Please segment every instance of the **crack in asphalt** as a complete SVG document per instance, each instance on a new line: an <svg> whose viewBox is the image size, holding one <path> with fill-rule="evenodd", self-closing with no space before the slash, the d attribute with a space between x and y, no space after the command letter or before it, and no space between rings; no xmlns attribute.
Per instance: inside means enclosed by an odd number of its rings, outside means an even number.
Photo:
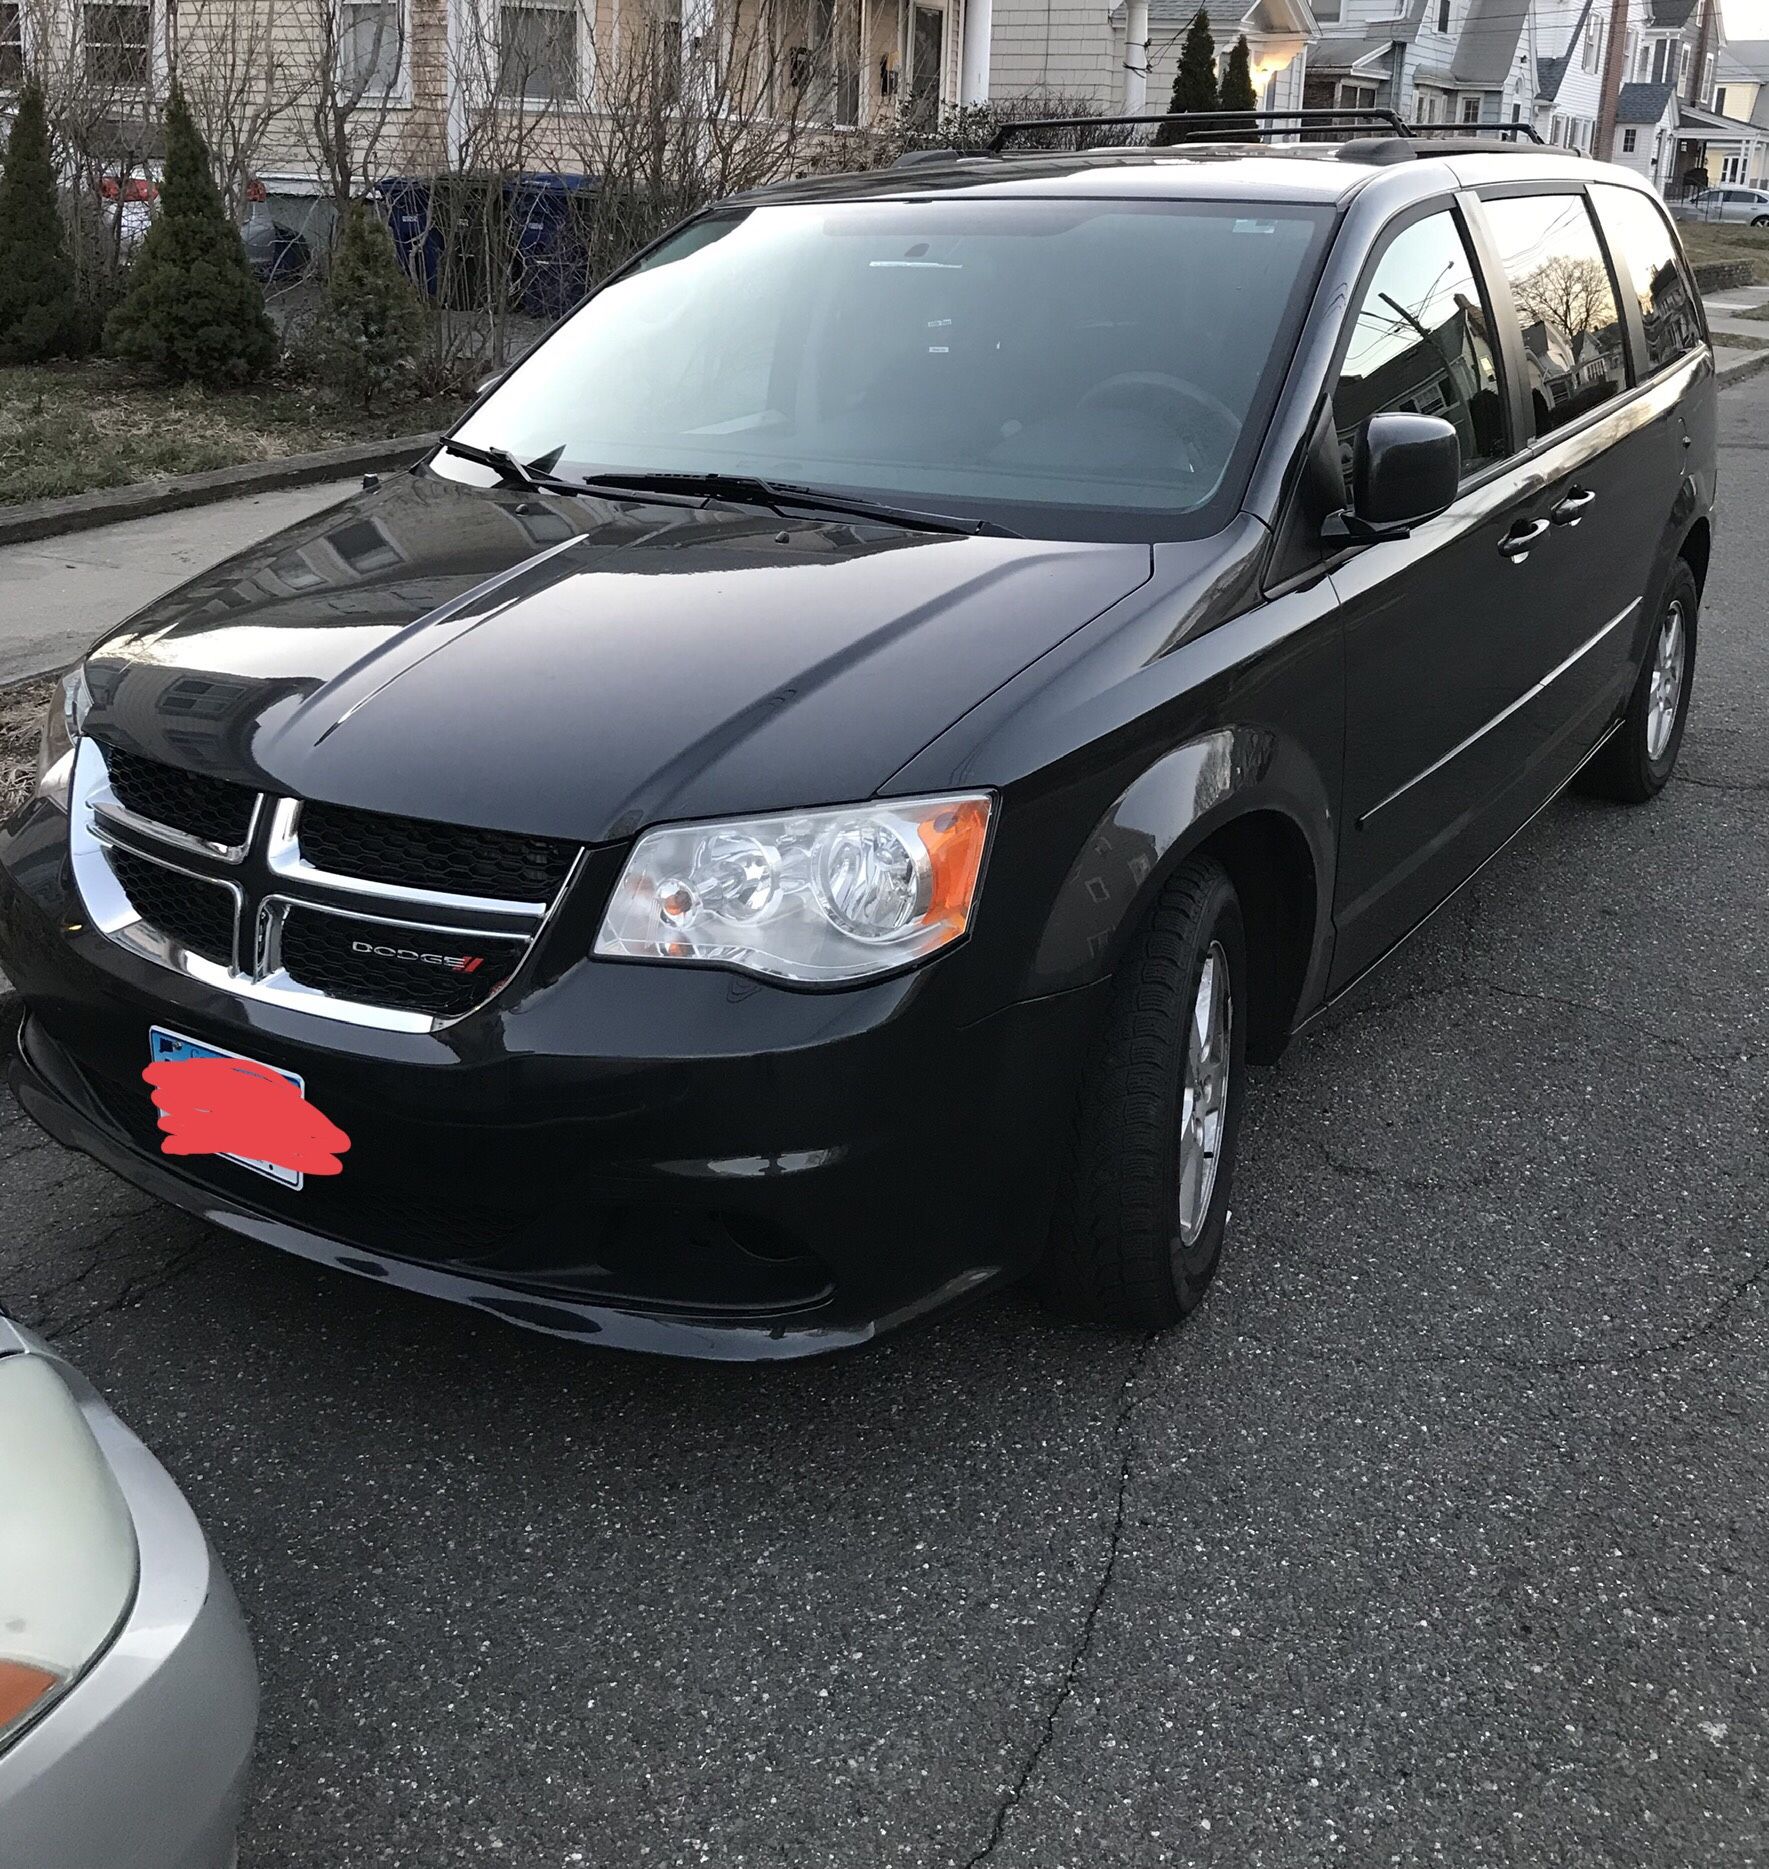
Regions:
<svg viewBox="0 0 1769 1869"><path fill-rule="evenodd" d="M1447 980L1430 983L1389 998L1346 1009L1314 1035L1322 1038L1343 1026L1429 999L1447 996L1458 992L1487 993L1500 998L1550 1005L1584 1013L1635 1031L1655 1042L1677 1050L1707 1068L1726 1069L1738 1060L1706 1052L1683 1038L1661 1030L1621 1010L1573 996L1552 994L1516 988L1475 975L1459 975Z"/></svg>
<svg viewBox="0 0 1769 1869"><path fill-rule="evenodd" d="M1672 783L1718 792L1748 795L1769 793L1769 780L1759 781L1721 781L1690 775L1673 775Z"/></svg>
<svg viewBox="0 0 1769 1869"><path fill-rule="evenodd" d="M1114 1579L1126 1522L1128 1497L1135 1444L1130 1431L1136 1404L1134 1389L1160 1338L1160 1332L1149 1332L1139 1343L1122 1380L1112 1433L1119 1455L1114 1508L1105 1557L1064 1670L1042 1721L1039 1734L1011 1786L996 1805L986 1842L964 1862L963 1869L975 1869L989 1858L1002 1842L1008 1821L1028 1793L1042 1763L1055 1742L1057 1724L1074 1691L1093 1642L1100 1614Z"/></svg>

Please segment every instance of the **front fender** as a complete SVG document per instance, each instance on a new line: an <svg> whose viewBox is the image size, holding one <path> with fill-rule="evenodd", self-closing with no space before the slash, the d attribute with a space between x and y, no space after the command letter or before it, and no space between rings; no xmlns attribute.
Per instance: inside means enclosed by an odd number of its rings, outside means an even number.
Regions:
<svg viewBox="0 0 1769 1869"><path fill-rule="evenodd" d="M1242 724L1204 734L1159 757L1112 803L1076 857L1056 899L1034 961L1033 984L1038 992L1060 991L1110 974L1170 875L1196 850L1215 839L1229 853L1231 827L1248 828L1258 821L1266 849L1306 860L1307 872L1275 875L1259 880L1237 877L1250 912L1267 903L1301 928L1302 954L1300 1001L1306 1007L1318 999L1330 965L1334 806L1326 777L1305 747L1268 727ZM1232 869L1246 840L1236 837Z"/></svg>

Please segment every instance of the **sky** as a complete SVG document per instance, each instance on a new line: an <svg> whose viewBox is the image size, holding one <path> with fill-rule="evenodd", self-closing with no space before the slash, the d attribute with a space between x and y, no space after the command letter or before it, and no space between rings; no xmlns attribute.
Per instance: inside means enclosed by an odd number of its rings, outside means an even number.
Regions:
<svg viewBox="0 0 1769 1869"><path fill-rule="evenodd" d="M1737 40L1769 39L1769 0L1723 0L1722 8L1727 38Z"/></svg>

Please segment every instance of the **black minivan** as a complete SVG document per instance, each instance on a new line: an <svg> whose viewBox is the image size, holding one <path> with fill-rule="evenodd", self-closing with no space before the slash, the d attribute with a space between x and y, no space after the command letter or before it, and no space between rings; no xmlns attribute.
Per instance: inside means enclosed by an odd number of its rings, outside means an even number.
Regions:
<svg viewBox="0 0 1769 1869"><path fill-rule="evenodd" d="M1107 1328L1158 1329L1197 1305L1222 1252L1245 1077L1431 914L1571 780L1642 803L1673 769L1689 699L1715 489L1715 374L1698 297L1661 203L1627 171L1525 143L1427 136L1381 120L1342 140L1220 140L1201 122L1172 147L1004 148L776 187L704 211L635 259L488 391L422 463L153 602L70 671L47 725L36 793L0 836L0 957L27 1006L11 1080L33 1118L146 1189L253 1239L563 1335L699 1357L791 1356L854 1342L1006 1277L1032 1273L1063 1313Z"/></svg>

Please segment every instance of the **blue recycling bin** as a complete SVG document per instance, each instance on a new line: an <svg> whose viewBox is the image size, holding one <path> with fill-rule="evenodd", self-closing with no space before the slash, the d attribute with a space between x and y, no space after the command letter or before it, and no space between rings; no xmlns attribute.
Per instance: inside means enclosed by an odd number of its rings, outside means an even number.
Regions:
<svg viewBox="0 0 1769 1869"><path fill-rule="evenodd" d="M584 228L597 178L574 174L536 172L501 178L463 174L438 177L386 177L376 190L404 270L434 301L447 293L458 305L484 301L490 290L483 242L470 236L496 196L501 198L500 244L505 247L504 288L512 305L531 317L550 319L561 315L588 290L589 251ZM457 246L451 262L448 249L450 227L456 230Z"/></svg>

